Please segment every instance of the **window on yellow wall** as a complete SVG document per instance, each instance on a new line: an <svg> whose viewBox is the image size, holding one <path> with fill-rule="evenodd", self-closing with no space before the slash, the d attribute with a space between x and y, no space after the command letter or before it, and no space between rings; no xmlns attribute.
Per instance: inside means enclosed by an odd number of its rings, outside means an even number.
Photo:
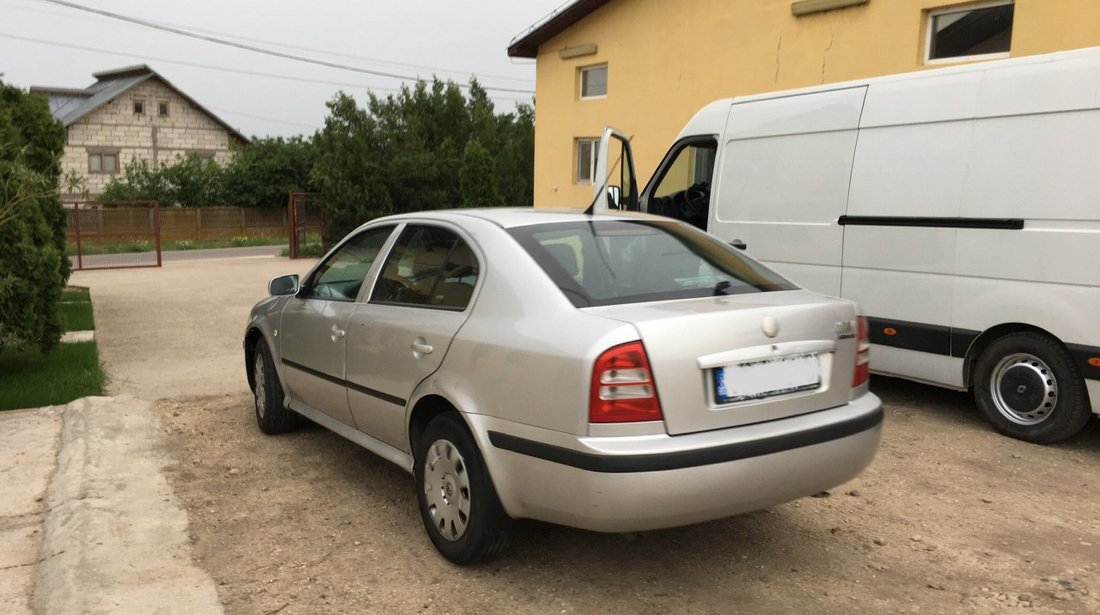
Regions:
<svg viewBox="0 0 1100 615"><path fill-rule="evenodd" d="M965 7L952 7L930 11L927 24L926 63L950 62L1007 57L1010 51L1014 13L1014 1L999 0Z"/></svg>
<svg viewBox="0 0 1100 615"><path fill-rule="evenodd" d="M575 140L575 183L580 184L592 184L595 172L595 166L599 139L595 138L580 138Z"/></svg>
<svg viewBox="0 0 1100 615"><path fill-rule="evenodd" d="M606 64L581 68L579 72L579 90L581 99L602 98L607 96L608 86L608 68Z"/></svg>

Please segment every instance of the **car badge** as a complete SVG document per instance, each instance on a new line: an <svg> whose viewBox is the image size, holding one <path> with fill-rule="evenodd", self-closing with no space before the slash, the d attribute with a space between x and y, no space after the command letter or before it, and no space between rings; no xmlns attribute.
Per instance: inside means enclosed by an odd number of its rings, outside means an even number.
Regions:
<svg viewBox="0 0 1100 615"><path fill-rule="evenodd" d="M772 316L767 316L763 319L761 327L763 332L768 338L775 338L779 331L779 324L776 318Z"/></svg>

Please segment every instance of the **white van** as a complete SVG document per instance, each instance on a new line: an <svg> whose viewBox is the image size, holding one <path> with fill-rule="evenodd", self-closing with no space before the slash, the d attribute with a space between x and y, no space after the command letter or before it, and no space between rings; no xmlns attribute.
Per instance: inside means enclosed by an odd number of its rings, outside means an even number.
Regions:
<svg viewBox="0 0 1100 615"><path fill-rule="evenodd" d="M972 390L982 413L1002 434L1046 444L1073 436L1100 410L1100 48L906 74L778 93L720 100L705 107L688 123L638 199L631 198L629 177L623 178L623 206L683 218L740 247L804 287L857 301L869 317L874 345L872 367L876 372L951 388Z"/></svg>

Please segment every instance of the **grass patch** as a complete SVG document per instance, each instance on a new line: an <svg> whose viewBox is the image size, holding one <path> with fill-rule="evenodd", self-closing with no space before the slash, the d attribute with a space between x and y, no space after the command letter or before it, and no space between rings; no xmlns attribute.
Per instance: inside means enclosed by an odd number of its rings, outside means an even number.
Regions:
<svg viewBox="0 0 1100 615"><path fill-rule="evenodd" d="M62 290L61 301L67 302L71 301L76 302L90 302L90 292L88 288L70 287Z"/></svg>
<svg viewBox="0 0 1100 615"><path fill-rule="evenodd" d="M195 239L170 240L162 242L162 251L177 251L275 245L286 245L288 241L285 237L257 236L239 236L227 238ZM155 243L146 239L129 240L101 243L82 243L81 254L86 255L150 252L156 249ZM67 256L76 256L76 243L68 243L66 249Z"/></svg>
<svg viewBox="0 0 1100 615"><path fill-rule="evenodd" d="M72 331L83 331L94 330L94 322L92 304L89 302L74 302L70 303L60 303L58 306L59 320L63 331L67 332Z"/></svg>
<svg viewBox="0 0 1100 615"><path fill-rule="evenodd" d="M106 375L100 363L95 341L69 344L62 344L52 352L44 354L36 349L20 351L8 350L0 351L0 410L5 410L63 404L85 396L102 395L106 382Z"/></svg>
<svg viewBox="0 0 1100 615"><path fill-rule="evenodd" d="M93 308L91 303L89 290L85 288L67 288L62 291L61 301L58 305L59 322L64 332L94 330Z"/></svg>

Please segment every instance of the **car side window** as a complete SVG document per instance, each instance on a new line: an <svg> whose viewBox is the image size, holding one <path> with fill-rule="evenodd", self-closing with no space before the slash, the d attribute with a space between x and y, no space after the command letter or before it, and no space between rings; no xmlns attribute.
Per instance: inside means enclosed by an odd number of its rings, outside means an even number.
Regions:
<svg viewBox="0 0 1100 615"><path fill-rule="evenodd" d="M307 297L341 301L355 301L364 279L393 230L392 225L368 230L352 238L317 268L304 289L303 296Z"/></svg>
<svg viewBox="0 0 1100 615"><path fill-rule="evenodd" d="M465 309L469 303L479 275L479 264L469 245L454 233L448 230L436 227L410 225L403 232L390 254L371 296L370 302L431 307L459 310Z"/></svg>

